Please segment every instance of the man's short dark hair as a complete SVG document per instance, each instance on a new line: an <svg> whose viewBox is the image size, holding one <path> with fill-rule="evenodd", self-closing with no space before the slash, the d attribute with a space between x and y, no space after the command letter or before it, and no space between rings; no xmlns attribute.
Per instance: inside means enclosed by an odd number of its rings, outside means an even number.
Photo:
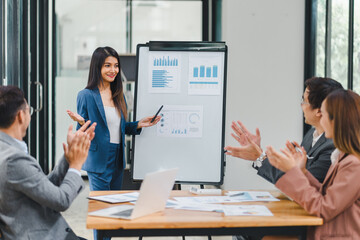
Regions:
<svg viewBox="0 0 360 240"><path fill-rule="evenodd" d="M7 128L11 126L15 120L15 118L19 110L23 108L26 103L23 91L18 88L19 87L11 86L0 86L0 128Z"/></svg>
<svg viewBox="0 0 360 240"><path fill-rule="evenodd" d="M305 86L309 89L309 94L308 99L310 104L313 109L318 108L320 108L323 101L329 94L335 90L339 89L343 89L342 85L338 82L330 78L314 77L309 79L308 78L305 82Z"/></svg>

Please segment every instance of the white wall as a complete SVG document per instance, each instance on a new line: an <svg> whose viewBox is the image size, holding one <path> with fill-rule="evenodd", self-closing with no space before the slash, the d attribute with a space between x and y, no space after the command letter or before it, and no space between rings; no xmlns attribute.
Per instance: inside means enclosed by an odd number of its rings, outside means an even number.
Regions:
<svg viewBox="0 0 360 240"><path fill-rule="evenodd" d="M80 90L84 89L87 83L87 77L72 77L56 77L55 82L55 87L56 91L55 96L55 103L56 101L55 112L56 114L55 119L56 123L55 132L56 139L55 140L55 157L56 161L59 161L61 156L64 154L62 143L66 143L67 133L70 124L73 124L73 131L75 132L76 128L76 124L67 114L66 110L70 110L76 113L76 104L77 94Z"/></svg>
<svg viewBox="0 0 360 240"><path fill-rule="evenodd" d="M231 121L239 119L252 131L259 126L262 136L262 148L270 144L278 149L283 147L287 139L302 141L302 114L300 104L301 95L303 90L305 0L224 0L222 14L223 40L227 43L229 51L228 59L226 133L225 145L237 145L230 135L231 131ZM271 189L275 187L256 174L249 162L237 158L227 157L223 189Z"/></svg>

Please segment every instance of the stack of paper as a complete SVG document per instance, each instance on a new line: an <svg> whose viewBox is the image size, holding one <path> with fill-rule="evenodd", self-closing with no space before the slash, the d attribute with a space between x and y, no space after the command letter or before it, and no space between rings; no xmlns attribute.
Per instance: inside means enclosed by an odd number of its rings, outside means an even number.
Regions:
<svg viewBox="0 0 360 240"><path fill-rule="evenodd" d="M134 192L130 193L120 194L104 195L100 196L88 197L88 199L96 200L111 203L116 203L129 202L133 202L137 200L139 193L137 192Z"/></svg>
<svg viewBox="0 0 360 240"><path fill-rule="evenodd" d="M252 202L257 201L280 201L273 197L269 192L251 191L229 191L226 196L208 196L186 197L175 197L174 200L168 200L166 206L168 208L199 211L222 212L226 216L271 216L273 215L267 207L262 205L230 205L218 204L221 203ZM91 199L112 203L135 202L139 196L139 192L131 192L133 193L118 194L89 197Z"/></svg>

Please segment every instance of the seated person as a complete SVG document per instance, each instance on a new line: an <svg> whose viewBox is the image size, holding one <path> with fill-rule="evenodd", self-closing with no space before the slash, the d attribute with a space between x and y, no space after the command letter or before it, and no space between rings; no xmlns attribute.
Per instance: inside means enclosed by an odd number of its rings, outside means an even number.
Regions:
<svg viewBox="0 0 360 240"><path fill-rule="evenodd" d="M326 175L325 180L321 184L305 167L307 161L306 152L303 148L299 153L288 141L285 149L281 153L275 150L271 146L267 148L268 157L271 164L285 173L276 183L276 187L286 194L303 207L308 212L322 218L324 222L322 226L309 227L307 233L307 239L360 239L360 223L359 219L360 205L360 183L359 179L360 169L360 96L350 90L340 89L329 94L322 104L321 109L322 117L320 122L325 132L326 137L333 139L336 149L331 156L331 166Z"/></svg>
<svg viewBox="0 0 360 240"><path fill-rule="evenodd" d="M63 143L64 155L53 171L47 177L43 172L37 160L28 154L27 145L22 141L31 120L30 107L24 97L23 93L19 88L12 86L0 86L0 202L0 227L3 239L9 240L34 239L40 240L51 239L79 239L71 229L59 212L66 210L83 188L84 184L80 172L81 167L86 159L91 141L94 136L95 123L89 128L90 120L74 134L70 126L67 136L67 145Z"/></svg>
<svg viewBox="0 0 360 240"><path fill-rule="evenodd" d="M320 124L321 114L320 108L322 102L328 94L337 89L342 89L341 84L334 80L329 78L321 78L315 77L305 81L306 88L303 94L301 105L306 123L311 125L312 127L305 135L301 144L307 152L308 159L306 167L318 181L323 182L325 176L331 163L330 158L331 153L335 148L331 139L327 139L324 134L324 130ZM275 184L280 177L285 173L271 166L264 151L261 149L260 142L261 139L259 129L256 129L256 134L251 134L239 120L237 123L233 122L232 128L236 134L232 133L232 136L240 143L241 147L235 147L229 146L225 147L226 154L229 155L247 160L254 161L253 166L258 172L256 173L272 183Z"/></svg>

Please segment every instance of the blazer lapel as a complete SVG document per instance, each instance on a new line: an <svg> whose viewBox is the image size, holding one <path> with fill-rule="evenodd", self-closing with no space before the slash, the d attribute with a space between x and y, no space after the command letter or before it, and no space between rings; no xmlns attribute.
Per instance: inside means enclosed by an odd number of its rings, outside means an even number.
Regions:
<svg viewBox="0 0 360 240"><path fill-rule="evenodd" d="M303 142L302 140L301 147L302 145L305 149L307 153L311 150L313 135L313 133L315 129L313 127L312 129L308 131L304 137Z"/></svg>
<svg viewBox="0 0 360 240"><path fill-rule="evenodd" d="M322 144L326 142L325 134L323 133L322 135L315 144L310 150L307 154L310 156L311 156L314 151L319 148Z"/></svg>
<svg viewBox="0 0 360 240"><path fill-rule="evenodd" d="M322 184L321 189L320 191L324 194L325 194L324 190L326 189L329 184L333 181L334 176L335 176L338 169L338 162L337 162L333 164L332 164L329 169Z"/></svg>
<svg viewBox="0 0 360 240"><path fill-rule="evenodd" d="M92 94L95 100L97 107L104 122L106 126L107 127L108 127L107 124L104 108L101 97L100 93L98 88L96 88L92 90Z"/></svg>

